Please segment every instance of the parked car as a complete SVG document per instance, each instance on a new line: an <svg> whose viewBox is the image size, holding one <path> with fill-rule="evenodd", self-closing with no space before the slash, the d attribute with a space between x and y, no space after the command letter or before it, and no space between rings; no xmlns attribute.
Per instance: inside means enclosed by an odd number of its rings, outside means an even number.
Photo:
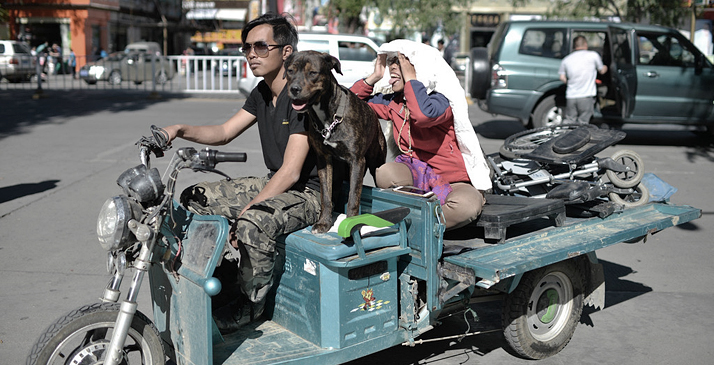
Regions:
<svg viewBox="0 0 714 365"><path fill-rule="evenodd" d="M89 84L95 84L100 80L104 80L115 86L126 80L139 84L145 81L154 81L158 84L164 84L174 76L174 69L171 62L167 58L148 53L113 53L106 57L95 62L88 63L79 70L79 77ZM155 58L155 62L151 60Z"/></svg>
<svg viewBox="0 0 714 365"><path fill-rule="evenodd" d="M137 53L143 53L160 55L162 54L161 47L158 43L154 42L147 42L144 41L132 43L126 46L124 51L126 54Z"/></svg>
<svg viewBox="0 0 714 365"><path fill-rule="evenodd" d="M328 53L340 60L342 75L334 73L338 82L346 87L350 87L356 81L370 74L374 69L373 61L377 55L378 45L374 40L368 37L356 35L320 33L301 33L299 36L298 51L313 50ZM247 62L243 61L240 68L241 76L238 83L239 89L248 96L262 78L256 78L248 67Z"/></svg>
<svg viewBox="0 0 714 365"><path fill-rule="evenodd" d="M243 55L239 48L226 48L218 52L218 60L219 66L215 67L216 73L220 72L222 76L230 76L234 78L239 74L240 68L240 61L237 57Z"/></svg>
<svg viewBox="0 0 714 365"><path fill-rule="evenodd" d="M487 48L475 48L471 50L472 82L470 86L471 97L479 99L479 104L485 111L519 118L529 127L541 127L562 122L565 102L565 86L559 79L558 71L562 58L572 51L572 40L579 35L585 35L590 49L599 52L609 72L600 76L595 117L609 124L634 123L668 123L705 126L711 131L714 126L714 67L698 49L677 30L659 26L605 22L509 21L499 25Z"/></svg>
<svg viewBox="0 0 714 365"><path fill-rule="evenodd" d="M463 74L468 67L469 59L469 54L464 52L457 52L452 58L450 65L454 71L458 74Z"/></svg>
<svg viewBox="0 0 714 365"><path fill-rule="evenodd" d="M31 54L30 48L24 43L10 40L0 40L0 80L4 78L11 82L18 82L28 80L36 73L36 60Z"/></svg>

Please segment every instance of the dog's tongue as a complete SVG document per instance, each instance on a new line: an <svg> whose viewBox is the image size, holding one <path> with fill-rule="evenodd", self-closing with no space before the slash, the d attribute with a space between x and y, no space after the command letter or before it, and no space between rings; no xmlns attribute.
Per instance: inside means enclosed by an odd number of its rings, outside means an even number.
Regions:
<svg viewBox="0 0 714 365"><path fill-rule="evenodd" d="M305 103L297 104L293 102L292 105L292 106L295 110L299 111L305 108L306 104Z"/></svg>

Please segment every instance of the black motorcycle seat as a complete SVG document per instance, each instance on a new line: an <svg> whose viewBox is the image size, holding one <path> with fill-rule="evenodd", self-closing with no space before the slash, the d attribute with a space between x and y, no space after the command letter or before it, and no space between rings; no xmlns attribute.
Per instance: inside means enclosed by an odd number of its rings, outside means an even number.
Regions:
<svg viewBox="0 0 714 365"><path fill-rule="evenodd" d="M557 137L553 141L552 149L555 153L562 154L567 154L578 150L590 141L591 137L590 128L584 127L579 127Z"/></svg>

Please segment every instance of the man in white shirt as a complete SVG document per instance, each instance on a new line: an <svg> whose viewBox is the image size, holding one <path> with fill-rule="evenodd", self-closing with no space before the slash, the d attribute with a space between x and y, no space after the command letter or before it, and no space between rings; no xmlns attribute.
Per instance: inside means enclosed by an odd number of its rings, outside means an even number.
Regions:
<svg viewBox="0 0 714 365"><path fill-rule="evenodd" d="M588 44L586 38L582 36L578 36L573 40L574 47L574 51L562 60L559 71L560 80L566 83L566 103L565 118L567 123L573 123L588 124L593 114L596 92L596 81L597 73L604 74L607 72L607 66L603 64L601 57L597 52L588 50Z"/></svg>

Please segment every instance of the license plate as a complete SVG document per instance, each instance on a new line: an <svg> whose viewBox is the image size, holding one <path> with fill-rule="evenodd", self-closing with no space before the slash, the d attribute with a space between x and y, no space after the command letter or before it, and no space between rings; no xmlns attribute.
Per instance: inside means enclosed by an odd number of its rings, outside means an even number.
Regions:
<svg viewBox="0 0 714 365"><path fill-rule="evenodd" d="M80 70L79 75L83 77L89 76L88 75L88 71L86 70Z"/></svg>

